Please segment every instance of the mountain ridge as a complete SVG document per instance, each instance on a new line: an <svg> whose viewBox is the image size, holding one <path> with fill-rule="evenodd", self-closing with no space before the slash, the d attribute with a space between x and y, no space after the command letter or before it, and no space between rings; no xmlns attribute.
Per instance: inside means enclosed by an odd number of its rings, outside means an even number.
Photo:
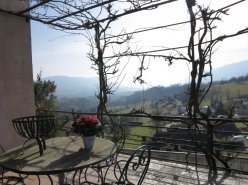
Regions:
<svg viewBox="0 0 248 185"><path fill-rule="evenodd" d="M96 77L78 77L58 76L51 76L47 77L44 77L43 80L47 80L54 81L57 87L56 86L56 91L55 93L58 98L66 98L64 97L70 98L89 97L95 96L96 91L97 93L98 83L98 78ZM122 87L122 86L118 88L118 92L115 93L118 95L126 94L125 95L132 93L132 92L140 90L139 88L131 87Z"/></svg>
<svg viewBox="0 0 248 185"><path fill-rule="evenodd" d="M98 78L96 77L89 77L91 78L83 77L78 77L58 76L52 76L43 78L45 80L49 80L54 81L57 87L56 89L56 93L55 93L58 98L63 98L65 97L70 98L87 97L94 96L97 91L98 83ZM248 74L248 60L243 60L243 61L226 65L215 69L213 69L213 77L214 81L217 81L228 80L234 77L238 77L241 76ZM130 87L126 87L120 86L116 92L115 94L118 95L129 95L135 92L136 91L141 91L141 89L140 88Z"/></svg>
<svg viewBox="0 0 248 185"><path fill-rule="evenodd" d="M242 76L248 74L248 60L245 60L235 63L228 64L221 67L217 68L213 70L213 77L214 81L218 81L227 80L231 79L233 77L237 77Z"/></svg>

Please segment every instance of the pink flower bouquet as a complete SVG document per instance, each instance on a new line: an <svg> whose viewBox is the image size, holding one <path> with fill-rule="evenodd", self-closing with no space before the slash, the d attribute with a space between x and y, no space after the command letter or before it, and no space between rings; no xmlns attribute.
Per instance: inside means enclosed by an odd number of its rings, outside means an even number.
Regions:
<svg viewBox="0 0 248 185"><path fill-rule="evenodd" d="M98 116L86 116L82 115L76 119L73 124L72 123L74 133L85 136L92 136L97 134L101 129L101 124L97 117Z"/></svg>

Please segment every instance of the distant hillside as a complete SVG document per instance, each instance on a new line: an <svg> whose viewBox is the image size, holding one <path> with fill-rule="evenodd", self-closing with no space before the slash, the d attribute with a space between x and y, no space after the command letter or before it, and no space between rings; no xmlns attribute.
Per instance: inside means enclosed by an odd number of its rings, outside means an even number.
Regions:
<svg viewBox="0 0 248 185"><path fill-rule="evenodd" d="M183 102L187 102L189 96L185 93L188 86L189 85L185 84L183 85L174 85L167 87L156 87L148 89L143 92L144 91L138 91L134 93L131 95L123 97L118 100L118 103L121 105L141 103L143 100L143 98L146 102L147 100L156 101L166 99L173 99L175 98ZM234 77L229 80L224 81L214 82L208 94L205 99L205 102L208 102L213 99L226 100L230 98L233 98L248 97L248 75L243 76L239 77Z"/></svg>
<svg viewBox="0 0 248 185"><path fill-rule="evenodd" d="M45 80L49 80L54 81L57 86L56 91L56 96L59 98L65 98L63 97L72 98L79 98L84 97L95 96L95 92L97 91L98 85L98 78L93 78L77 77L57 76L53 76L49 77L43 78ZM139 89L135 88L125 87L120 87L118 90L117 94L122 95L127 95Z"/></svg>
<svg viewBox="0 0 248 185"><path fill-rule="evenodd" d="M222 67L214 69L213 72L213 77L214 81L228 80L232 78L233 77L237 77L242 76L248 74L248 60L245 60L243 61L231 64L226 65Z"/></svg>
<svg viewBox="0 0 248 185"><path fill-rule="evenodd" d="M56 96L59 98L67 97L68 98L77 98L84 97L95 96L95 92L97 91L98 85L98 78L71 77L63 76L53 76L44 78L45 80L50 79L48 80L54 81L57 86L56 92ZM133 88L125 87L120 86L118 90L115 94L121 96L126 96L128 101L132 101L133 97L137 102L137 98L141 99L145 98L152 99L160 99L166 96L172 96L180 91L184 91L184 86L173 85L168 87L163 87L161 86L148 89L145 94L137 88ZM219 81L228 80L234 77L245 76L248 72L248 59L237 63L229 64L219 68L213 70L213 77L214 81ZM118 99L118 101L126 101L123 99ZM138 90L140 92L134 92Z"/></svg>
<svg viewBox="0 0 248 185"><path fill-rule="evenodd" d="M168 87L163 87L161 86L150 88L144 91L137 91L130 95L126 96L124 96L118 99L118 103L127 104L133 104L142 102L143 100L146 101L148 100L157 101L165 98L172 97L176 94L180 94L184 92L185 90L185 85L172 85Z"/></svg>
<svg viewBox="0 0 248 185"><path fill-rule="evenodd" d="M238 81L234 82L233 80L229 80L224 83L218 83L213 85L206 99L208 100L213 99L225 100L235 98L239 98L248 97L248 80ZM248 79L248 76L247 77Z"/></svg>
<svg viewBox="0 0 248 185"><path fill-rule="evenodd" d="M169 102L174 103L181 101L184 105L188 100L188 96L185 92L187 88L187 84L183 85L174 85L167 87L155 87L148 89L144 91L136 91L129 95L121 96L112 96L109 100L108 106L117 107L118 110L128 110L131 105L137 107L141 107L144 102L150 102L149 106L154 105L159 102L165 104ZM212 105L214 102L223 101L230 99L241 99L239 98L248 99L248 75L245 76L237 77L231 79L227 81L214 82L208 94L204 100L203 105ZM75 110L88 111L95 111L98 104L97 98L92 96L87 98L84 97L80 98L63 98L58 100L57 103L59 110L65 110L69 111L73 109Z"/></svg>
<svg viewBox="0 0 248 185"><path fill-rule="evenodd" d="M76 77L56 76L50 76L52 77L48 77L44 78L44 80L48 80L55 81L56 86L57 84L56 92L56 96L59 98L67 97L72 98L81 97L94 96L94 92L96 88L97 84L97 78L90 78Z"/></svg>

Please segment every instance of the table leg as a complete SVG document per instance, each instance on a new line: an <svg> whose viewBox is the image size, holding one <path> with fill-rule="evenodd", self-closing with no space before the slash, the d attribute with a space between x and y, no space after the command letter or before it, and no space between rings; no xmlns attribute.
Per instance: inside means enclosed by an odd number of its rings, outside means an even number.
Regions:
<svg viewBox="0 0 248 185"><path fill-rule="evenodd" d="M70 184L65 184L64 179L65 181L65 174L63 173L59 173L58 176L59 181L59 185L68 185Z"/></svg>

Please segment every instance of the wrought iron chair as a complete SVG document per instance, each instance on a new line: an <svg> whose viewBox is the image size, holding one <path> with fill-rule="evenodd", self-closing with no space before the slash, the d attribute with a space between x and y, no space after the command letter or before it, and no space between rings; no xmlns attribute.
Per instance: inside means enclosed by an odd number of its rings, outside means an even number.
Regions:
<svg viewBox="0 0 248 185"><path fill-rule="evenodd" d="M0 166L0 184L7 185L15 185L20 184L24 185L24 181L22 177L16 176L5 176L4 173L4 168L3 170ZM0 143L0 155L4 153L5 151L2 145Z"/></svg>
<svg viewBox="0 0 248 185"><path fill-rule="evenodd" d="M121 151L122 150L125 143L125 132L124 128L120 123L116 122L108 122L103 125L102 135L103 137L112 141L116 144L117 148L116 157Z"/></svg>
<svg viewBox="0 0 248 185"><path fill-rule="evenodd" d="M117 162L117 158L123 147L125 143L125 131L123 126L117 122L108 122L104 124L103 127L101 135L104 138L108 139L112 141L116 144L117 148L116 154L110 158L98 164L85 169L84 174L84 179L86 183L91 184L96 184L100 181L103 181L103 175L104 177L103 170L105 168L107 168ZM89 173L93 173L92 171L96 172L99 178L97 183L90 182L87 177Z"/></svg>
<svg viewBox="0 0 248 185"><path fill-rule="evenodd" d="M106 172L104 177L104 181L103 185L110 185L114 184L121 185L141 185L145 177L148 170L151 158L151 151L149 146L148 145L144 145L140 147L130 156L130 157L127 161L125 160L120 160L115 163L113 168L112 169L110 165ZM108 177L109 173L111 177L114 177L114 182L111 180L109 183Z"/></svg>

